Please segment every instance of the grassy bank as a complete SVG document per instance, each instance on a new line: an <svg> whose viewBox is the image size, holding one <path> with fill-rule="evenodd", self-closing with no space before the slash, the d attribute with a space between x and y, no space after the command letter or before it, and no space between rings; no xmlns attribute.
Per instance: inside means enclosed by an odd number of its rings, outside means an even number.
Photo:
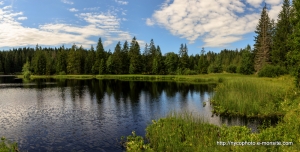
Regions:
<svg viewBox="0 0 300 152"><path fill-rule="evenodd" d="M149 151L300 151L300 91L294 87L292 76L284 76L277 78L259 78L255 76L248 76L221 74L218 77L225 81L218 84L215 94L211 101L214 106L214 112L224 115L228 115L265 118L268 117L282 117L276 126L268 126L260 129L259 133L252 133L250 129L244 126L237 126L229 127L225 126L219 127L205 122L200 119L188 114L172 114L164 118L152 122L146 129L146 140L134 134L127 137L125 144L128 151L140 151L144 150ZM237 145L228 145L228 141L235 142L253 142L257 145L247 145L245 146ZM258 142L281 142L280 145L258 145ZM287 146L282 142L288 142L285 144L292 144ZM221 141L226 143L217 143ZM224 146L219 144L226 144Z"/></svg>
<svg viewBox="0 0 300 152"><path fill-rule="evenodd" d="M209 83L217 83L222 82L224 78L228 78L229 77L234 76L234 74L209 74L205 75L31 75L30 78L31 79L51 78L58 79L94 79L92 78L101 79L113 79L124 80L129 81L127 80L134 81L175 81L188 82ZM23 78L22 74L17 76L19 78Z"/></svg>
<svg viewBox="0 0 300 152"><path fill-rule="evenodd" d="M300 151L300 116L299 118L300 105L297 110L289 112L279 124L275 127L271 127L260 131L260 133L251 133L250 129L244 126L236 126L230 127L224 126L220 127L204 122L201 118L197 118L189 114L173 114L153 122L147 128L146 140L139 136L137 136L133 131L133 135L127 137L124 145L128 151L246 151L244 152L253 151ZM282 145L269 145L274 143L272 142L280 143ZM245 141L248 143L240 143Z"/></svg>

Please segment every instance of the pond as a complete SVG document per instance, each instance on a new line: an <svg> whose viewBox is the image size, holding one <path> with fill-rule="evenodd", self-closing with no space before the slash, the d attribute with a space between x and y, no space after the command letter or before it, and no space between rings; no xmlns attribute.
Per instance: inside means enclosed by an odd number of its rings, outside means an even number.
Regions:
<svg viewBox="0 0 300 152"><path fill-rule="evenodd" d="M218 125L225 123L229 125L246 125L255 130L258 122L241 119L229 119L212 116L209 100L216 85L212 84L193 84L170 82L123 81L117 80L99 80L95 79L85 80L72 80L38 79L28 82L12 77L6 77L0 76L0 136L5 136L9 139L17 142L21 151L124 151L120 143L121 136L129 136L134 129L138 135L145 135L145 129L151 120L160 118L165 116L172 111L182 111L201 115L209 122ZM204 107L202 102L209 103Z"/></svg>

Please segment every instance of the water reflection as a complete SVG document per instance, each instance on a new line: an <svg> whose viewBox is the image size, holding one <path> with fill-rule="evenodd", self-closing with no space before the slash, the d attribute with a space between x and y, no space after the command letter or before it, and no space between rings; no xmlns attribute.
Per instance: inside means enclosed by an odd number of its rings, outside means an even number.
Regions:
<svg viewBox="0 0 300 152"><path fill-rule="evenodd" d="M21 84L16 87L0 87L0 130L1 134L19 143L21 150L36 151L122 151L123 149L117 141L122 136L130 135L133 129L140 135L144 135L146 126L154 119L163 117L171 111L187 111L204 116L210 122L219 125L226 121L217 117L211 117L211 108L208 103L204 108L202 102L207 102L212 93L215 85L209 84L190 84L170 82L146 82L130 81L108 80L62 80L44 79L34 80L28 83L34 85L27 85L14 78L0 78L1 85L14 84Z"/></svg>

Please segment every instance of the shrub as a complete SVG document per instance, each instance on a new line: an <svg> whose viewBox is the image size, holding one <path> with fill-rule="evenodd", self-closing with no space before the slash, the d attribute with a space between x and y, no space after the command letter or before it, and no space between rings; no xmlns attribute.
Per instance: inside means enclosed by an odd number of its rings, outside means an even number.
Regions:
<svg viewBox="0 0 300 152"><path fill-rule="evenodd" d="M211 73L219 73L223 72L222 66L214 65L216 64L211 64L208 68L208 72Z"/></svg>
<svg viewBox="0 0 300 152"><path fill-rule="evenodd" d="M59 75L66 75L65 71L61 71L60 73L59 71Z"/></svg>
<svg viewBox="0 0 300 152"><path fill-rule="evenodd" d="M198 73L196 71L188 69L186 69L183 71L183 75L196 75Z"/></svg>
<svg viewBox="0 0 300 152"><path fill-rule="evenodd" d="M271 65L268 64L266 65L258 72L258 76L261 77L276 77L281 75L286 74L286 70L283 67Z"/></svg>
<svg viewBox="0 0 300 152"><path fill-rule="evenodd" d="M228 66L226 71L230 73L236 73L237 71L237 66L235 65L230 65Z"/></svg>

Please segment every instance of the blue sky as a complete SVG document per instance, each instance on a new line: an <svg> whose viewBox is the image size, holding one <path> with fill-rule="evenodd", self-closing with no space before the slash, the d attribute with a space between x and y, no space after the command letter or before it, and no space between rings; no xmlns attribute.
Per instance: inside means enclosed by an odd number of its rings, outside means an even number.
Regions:
<svg viewBox="0 0 300 152"><path fill-rule="evenodd" d="M0 0L0 50L28 46L33 47L37 44L43 47L58 47L64 44L66 47L70 47L74 43L78 46L82 45L85 48L90 48L91 45L96 46L98 38L101 37L106 50L111 49L112 52L118 40L123 44L125 40L130 41L135 35L141 47L143 53L145 44L154 39L155 44L160 46L163 54L169 52L173 52L178 53L181 42L188 45L189 55L199 53L202 47L207 51L211 51L218 52L223 49L230 49L243 48L248 44L253 45L255 36L254 31L259 19L262 8L266 1L269 12L269 16L276 20L277 16L281 9L282 0L159 0L67 0Z"/></svg>

